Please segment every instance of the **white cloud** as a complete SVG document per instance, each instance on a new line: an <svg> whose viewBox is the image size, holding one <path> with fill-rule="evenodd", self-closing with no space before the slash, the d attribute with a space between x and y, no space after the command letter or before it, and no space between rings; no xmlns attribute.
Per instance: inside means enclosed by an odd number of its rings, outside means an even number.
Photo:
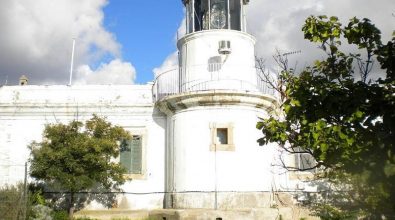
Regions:
<svg viewBox="0 0 395 220"><path fill-rule="evenodd" d="M177 40L183 37L186 33L186 19L184 15L184 18L183 18L179 27L177 31L177 34L175 38Z"/></svg>
<svg viewBox="0 0 395 220"><path fill-rule="evenodd" d="M160 75L160 74L165 72L174 70L178 68L178 53L177 51L169 55L161 65L162 66L153 69L154 74L155 78Z"/></svg>
<svg viewBox="0 0 395 220"><path fill-rule="evenodd" d="M349 19L355 16L361 18L369 18L382 31L383 41L389 40L395 24L395 19L392 15L395 9L395 4L393 0L381 0L381 2L365 0L349 0L340 2L337 0L301 0L297 1L293 0L272 1L268 0L254 0L248 5L247 10L248 31L257 38L256 52L257 56L265 58L269 68L275 66L272 57L276 50L276 48L284 52L296 51L301 50L302 54L293 55L289 57L291 64L298 62L298 67L302 68L306 65L309 65L315 59L319 59L325 56L321 51L317 49L317 44L311 43L304 39L301 29L306 18L311 15L320 15L337 16L343 24L347 24Z"/></svg>
<svg viewBox="0 0 395 220"><path fill-rule="evenodd" d="M160 74L165 72L174 70L178 68L178 51L176 51L174 52L168 56L166 58L160 66L153 69L154 76L155 78L160 75ZM185 15L180 24L176 34L174 37L175 43L177 43L177 40L183 37L186 33L186 20Z"/></svg>
<svg viewBox="0 0 395 220"><path fill-rule="evenodd" d="M257 38L256 51L256 55L265 59L268 68L273 70L277 67L272 57L275 53L277 49L283 52L302 51L289 57L289 65L297 65L297 68L302 68L311 64L314 59L319 59L325 56L323 52L317 49L318 45L311 43L304 39L301 29L306 18L311 15L319 15L338 16L343 25L347 23L349 19L355 16L361 18L369 18L382 32L382 36L384 42L389 40L394 29L395 19L392 14L395 12L395 4L393 0L382 0L378 2L367 0L349 0L340 2L337 0L283 0L279 1L263 0L252 0L247 7L247 31ZM176 51L166 58L160 67L154 69L155 76L170 69L172 65L177 65L177 57ZM185 34L185 17L178 30L178 36Z"/></svg>
<svg viewBox="0 0 395 220"><path fill-rule="evenodd" d="M107 64L103 63L95 70L93 70L87 65L82 65L78 67L76 74L76 79L74 84L131 84L134 82L136 73L135 69L131 64L127 62L123 62L118 59L116 59Z"/></svg>
<svg viewBox="0 0 395 220"><path fill-rule="evenodd" d="M76 70L81 65L98 62L103 56L116 57L120 57L120 45L116 40L114 35L106 30L103 25L103 9L109 0L55 0L0 0L0 52L0 80L7 74L10 82L15 84L20 75L24 74L28 76L29 80L32 84L53 83L68 83L69 71L72 43L72 38L76 38L75 63Z"/></svg>

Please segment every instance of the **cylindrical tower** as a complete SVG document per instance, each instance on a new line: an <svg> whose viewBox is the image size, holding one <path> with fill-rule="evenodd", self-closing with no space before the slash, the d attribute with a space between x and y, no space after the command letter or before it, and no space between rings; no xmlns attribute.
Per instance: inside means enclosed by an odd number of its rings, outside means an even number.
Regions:
<svg viewBox="0 0 395 220"><path fill-rule="evenodd" d="M179 71L175 73L167 73L158 77L154 88L158 108L167 114L166 175L166 189L165 208L202 208L225 209L270 207L270 193L273 179L271 169L275 151L273 146L261 147L256 143L261 134L255 127L257 120L266 117L276 108L276 100L263 83L255 68L254 47L255 39L245 31L244 8L249 0L183 0L187 14L186 35L178 40L179 58Z"/></svg>
<svg viewBox="0 0 395 220"><path fill-rule="evenodd" d="M180 92L191 91L214 89L230 89L258 91L258 80L254 66L255 62L254 51L255 38L245 32L244 9L245 0L190 0L188 1L183 1L187 9L186 30L187 35L180 39L178 42L180 70Z"/></svg>

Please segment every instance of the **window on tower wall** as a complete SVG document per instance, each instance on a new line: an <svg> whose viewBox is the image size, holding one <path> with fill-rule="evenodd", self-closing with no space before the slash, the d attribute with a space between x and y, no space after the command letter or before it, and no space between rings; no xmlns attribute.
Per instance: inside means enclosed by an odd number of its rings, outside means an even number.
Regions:
<svg viewBox="0 0 395 220"><path fill-rule="evenodd" d="M223 145L227 145L228 143L228 128L217 128L216 130L217 136L216 134L217 143Z"/></svg>
<svg viewBox="0 0 395 220"><path fill-rule="evenodd" d="M120 148L120 163L126 170L125 177L132 178L144 178L144 169L145 165L144 154L144 135L134 135L129 139L121 141Z"/></svg>
<svg viewBox="0 0 395 220"><path fill-rule="evenodd" d="M233 124L231 123L212 123L210 124L211 134L211 138L210 151L233 151L235 150L235 146L233 140Z"/></svg>
<svg viewBox="0 0 395 220"><path fill-rule="evenodd" d="M311 154L307 153L296 153L295 156L295 167L303 171L314 172L317 170L314 168L316 166L316 162L314 158ZM303 150L297 149L298 151L302 151ZM312 168L314 169L311 169Z"/></svg>
<svg viewBox="0 0 395 220"><path fill-rule="evenodd" d="M294 148L294 152L296 152L292 154L294 160L293 161L293 165L292 162L288 165L291 167L296 168L295 172L290 172L289 175L290 179L295 180L307 180L311 179L314 175L315 173L320 172L320 169L315 167L317 163L313 156L309 153L303 153L303 149L298 148ZM302 152L300 153L296 153L297 152Z"/></svg>

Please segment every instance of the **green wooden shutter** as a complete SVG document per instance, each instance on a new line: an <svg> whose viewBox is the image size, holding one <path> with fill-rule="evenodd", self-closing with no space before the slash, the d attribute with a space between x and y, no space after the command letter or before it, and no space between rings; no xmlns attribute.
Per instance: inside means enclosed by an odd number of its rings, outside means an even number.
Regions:
<svg viewBox="0 0 395 220"><path fill-rule="evenodd" d="M142 137L140 136L133 136L131 142L130 140L131 154L131 173L136 174L142 174Z"/></svg>
<svg viewBox="0 0 395 220"><path fill-rule="evenodd" d="M127 173L131 173L131 149L129 144L129 140L124 140L121 142L120 151L120 164L126 169Z"/></svg>
<svg viewBox="0 0 395 220"><path fill-rule="evenodd" d="M120 164L124 167L126 168L128 174L142 174L142 137L137 135L133 135L131 140L126 140L122 141L120 148Z"/></svg>

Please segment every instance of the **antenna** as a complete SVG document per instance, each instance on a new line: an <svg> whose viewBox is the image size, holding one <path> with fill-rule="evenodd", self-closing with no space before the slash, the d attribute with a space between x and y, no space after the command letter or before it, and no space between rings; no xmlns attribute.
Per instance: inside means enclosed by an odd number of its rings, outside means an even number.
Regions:
<svg viewBox="0 0 395 220"><path fill-rule="evenodd" d="M299 50L297 51L287 52L282 54L282 56L286 56L290 55L297 54L301 53L301 50Z"/></svg>
<svg viewBox="0 0 395 220"><path fill-rule="evenodd" d="M71 59L70 71L70 75L69 84L67 85L71 86L72 85L72 81L73 67L74 63L73 65L74 60L74 56L75 44L75 38L73 38L72 50Z"/></svg>

